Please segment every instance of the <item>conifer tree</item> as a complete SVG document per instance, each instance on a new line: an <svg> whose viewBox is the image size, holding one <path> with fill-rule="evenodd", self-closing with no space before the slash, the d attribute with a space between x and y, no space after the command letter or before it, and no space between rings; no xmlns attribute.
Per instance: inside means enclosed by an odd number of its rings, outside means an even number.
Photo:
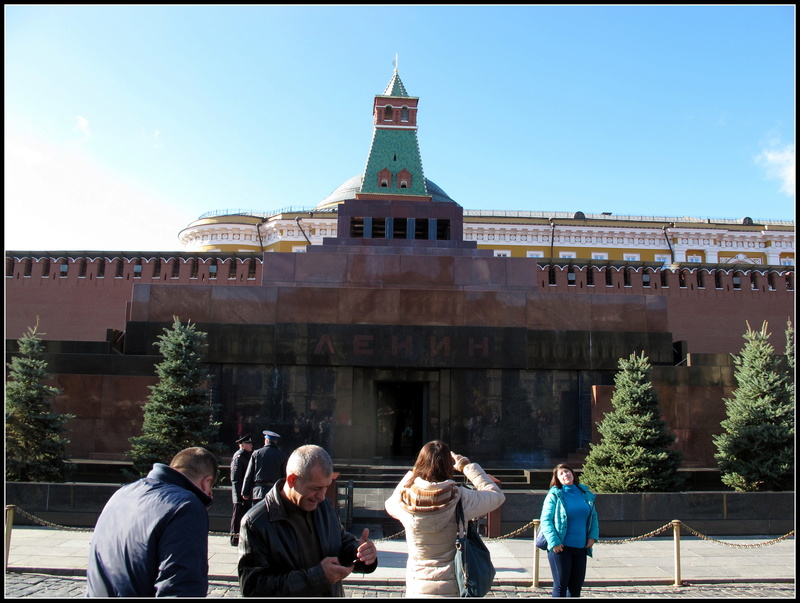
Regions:
<svg viewBox="0 0 800 603"><path fill-rule="evenodd" d="M216 452L220 447L216 440L220 423L213 420L218 407L212 403L210 393L205 385L209 376L202 363L202 349L206 334L196 329L196 325L190 323L182 324L176 315L171 329L165 328L157 344L164 359L155 367L159 382L150 388L151 392L143 408L144 416L141 435L130 438L134 474L138 476L149 472L154 462L168 463L176 453L185 448L199 446Z"/></svg>
<svg viewBox="0 0 800 603"><path fill-rule="evenodd" d="M51 399L62 392L58 389L44 384L47 377L47 363L43 358L44 346L39 336L38 324L18 340L19 355L14 357L8 365L9 379L6 385L6 478L11 481L37 481L42 482L63 481L71 468L65 448L69 440L63 436L65 423L75 415L57 413L52 408Z"/></svg>
<svg viewBox="0 0 800 603"><path fill-rule="evenodd" d="M785 490L793 488L794 448L794 405L791 384L787 372L780 367L781 359L774 353L765 321L760 332L752 330L749 324L744 337L746 342L739 355L734 357L737 388L730 399L725 399L727 418L720 423L725 432L713 438L718 451L715 455L721 471L723 483L739 491L760 491Z"/></svg>
<svg viewBox="0 0 800 603"><path fill-rule="evenodd" d="M598 425L601 442L590 445L590 450L583 467L582 482L598 492L651 492L680 490L684 481L678 472L682 459L682 452L670 448L677 438L661 417L657 395L649 379L650 366L644 354L637 356L634 352L629 359L619 359L620 372L615 377L616 388L611 401L613 408Z"/></svg>

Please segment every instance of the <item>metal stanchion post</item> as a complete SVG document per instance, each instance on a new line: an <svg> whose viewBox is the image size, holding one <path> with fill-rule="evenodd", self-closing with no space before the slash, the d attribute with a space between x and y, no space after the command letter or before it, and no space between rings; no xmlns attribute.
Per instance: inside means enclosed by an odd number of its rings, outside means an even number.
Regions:
<svg viewBox="0 0 800 603"><path fill-rule="evenodd" d="M533 577L532 588L539 588L539 554L540 550L535 544L537 539L539 528L540 520L533 520L534 528L534 535L533 539L534 547L533 570Z"/></svg>
<svg viewBox="0 0 800 603"><path fill-rule="evenodd" d="M681 574L680 555L680 536L681 520L672 520L674 539L674 552L675 574L675 580L674 585L677 586L682 586Z"/></svg>
<svg viewBox="0 0 800 603"><path fill-rule="evenodd" d="M5 542L5 559L4 570L7 570L12 530L13 526L15 506L13 505L7 505L6 508Z"/></svg>

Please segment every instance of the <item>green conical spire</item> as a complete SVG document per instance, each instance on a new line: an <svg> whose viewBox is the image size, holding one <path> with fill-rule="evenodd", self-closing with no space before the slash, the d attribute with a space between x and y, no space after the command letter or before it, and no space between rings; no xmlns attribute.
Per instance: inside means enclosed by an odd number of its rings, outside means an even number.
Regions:
<svg viewBox="0 0 800 603"><path fill-rule="evenodd" d="M409 96L396 69L383 95L376 95L375 100L376 119L372 142L361 189L363 193L422 196L428 195L423 171L416 129L416 110L418 98ZM379 175L386 170L391 174L388 187L381 186L382 179ZM410 181L401 187L400 174L410 174ZM385 106L392 107L392 117L388 119L389 109L381 113ZM394 101L390 99L403 99ZM405 112L408 116L404 118Z"/></svg>
<svg viewBox="0 0 800 603"><path fill-rule="evenodd" d="M396 68L394 74L382 96L403 97L409 97L409 96L400 78Z"/></svg>

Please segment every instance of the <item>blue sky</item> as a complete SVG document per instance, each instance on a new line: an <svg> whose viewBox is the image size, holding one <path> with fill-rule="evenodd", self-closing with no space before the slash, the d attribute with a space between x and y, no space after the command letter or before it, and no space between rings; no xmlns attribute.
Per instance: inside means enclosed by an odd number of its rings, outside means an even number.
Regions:
<svg viewBox="0 0 800 603"><path fill-rule="evenodd" d="M345 180L364 171L372 133L372 102L389 83L397 53L400 75L410 95L420 97L418 135L425 174L465 208L795 220L795 7L786 6L5 6L5 248L17 250L178 250L178 232L206 211L228 209L276 210L287 207L313 207Z"/></svg>

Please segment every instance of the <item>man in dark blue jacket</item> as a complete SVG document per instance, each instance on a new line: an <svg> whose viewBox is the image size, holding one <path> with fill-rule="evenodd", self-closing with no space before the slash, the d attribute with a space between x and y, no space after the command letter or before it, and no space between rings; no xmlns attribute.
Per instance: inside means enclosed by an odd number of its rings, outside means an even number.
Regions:
<svg viewBox="0 0 800 603"><path fill-rule="evenodd" d="M111 497L99 517L91 540L87 570L87 597L146 597L161 596L184 597L206 597L208 589L208 538L209 522L207 510L213 500L212 488L217 479L218 462L212 453L202 448L196 447L182 450L172 460L169 466L157 463L146 477L123 487Z"/></svg>

